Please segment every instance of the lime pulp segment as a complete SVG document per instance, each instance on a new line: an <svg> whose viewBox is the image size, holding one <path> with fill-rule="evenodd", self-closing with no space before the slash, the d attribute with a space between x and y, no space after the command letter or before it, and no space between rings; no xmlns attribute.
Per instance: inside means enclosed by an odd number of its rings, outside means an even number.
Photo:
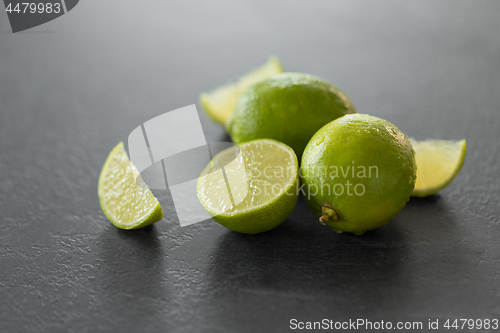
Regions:
<svg viewBox="0 0 500 333"><path fill-rule="evenodd" d="M108 219L117 227L123 229L134 229L146 226L162 219L163 213L159 203L149 188L142 180L136 167L131 163L121 141L110 153L103 167L99 178L98 189L98 194L102 210Z"/></svg>
<svg viewBox="0 0 500 333"><path fill-rule="evenodd" d="M460 171L464 161L466 153L466 140L457 141L449 140L437 140L431 139L420 141L414 139L410 139L412 146L416 153L417 171L417 178L415 187L411 196L424 197L435 193L449 185Z"/></svg>
<svg viewBox="0 0 500 333"><path fill-rule="evenodd" d="M215 89L209 92L205 92L200 95L200 103L205 110L209 117L218 123L225 125L234 108L236 101L241 93L250 86L266 78L271 75L283 72L282 65L277 57L270 57L266 63L244 75L237 80L226 84Z"/></svg>

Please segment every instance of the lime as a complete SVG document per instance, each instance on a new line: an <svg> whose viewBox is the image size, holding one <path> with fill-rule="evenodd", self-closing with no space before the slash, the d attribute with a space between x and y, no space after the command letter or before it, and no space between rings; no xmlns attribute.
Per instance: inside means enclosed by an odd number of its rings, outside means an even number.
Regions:
<svg viewBox="0 0 500 333"><path fill-rule="evenodd" d="M362 114L351 114L337 119L324 126L312 138L305 150L302 160L301 179L304 186L303 191L307 204L323 223L328 225L337 232L350 232L361 234L385 224L392 220L408 201L415 185L416 171L415 154L408 138L390 122L373 116Z"/></svg>
<svg viewBox="0 0 500 333"><path fill-rule="evenodd" d="M247 88L252 85L273 74L283 72L283 69L279 60L277 57L270 57L266 63L241 77L235 82L228 83L209 92L205 92L200 95L200 102L209 117L216 122L225 126L227 121L227 120L233 111L235 103L240 94Z"/></svg>
<svg viewBox="0 0 500 333"><path fill-rule="evenodd" d="M270 230L281 224L292 212L297 202L298 194L298 160L293 150L285 144L273 140L264 139L253 141L227 149L216 155L201 174L197 185L198 197L202 205L217 222L229 229L248 234L255 234Z"/></svg>
<svg viewBox="0 0 500 333"><path fill-rule="evenodd" d="M327 82L312 75L301 73L280 73L272 76L250 87L242 93L236 103L234 110L228 122L228 130L234 142L238 144L249 141L262 138L270 138L283 142L293 148L299 158L312 135L324 125L333 120L348 113L356 113L351 101L340 89Z"/></svg>
<svg viewBox="0 0 500 333"><path fill-rule="evenodd" d="M123 143L121 141L109 154L103 167L99 178L98 187L98 194L101 207L106 217L117 227L123 229L133 229L140 228L161 220L163 215L161 207L158 201L147 186L142 180L137 169L130 161L124 149Z"/></svg>
<svg viewBox="0 0 500 333"><path fill-rule="evenodd" d="M416 153L417 173L417 178L415 187L411 196L424 197L435 193L449 185L459 172L464 162L466 151L466 141L438 140L431 139L420 141L409 138Z"/></svg>

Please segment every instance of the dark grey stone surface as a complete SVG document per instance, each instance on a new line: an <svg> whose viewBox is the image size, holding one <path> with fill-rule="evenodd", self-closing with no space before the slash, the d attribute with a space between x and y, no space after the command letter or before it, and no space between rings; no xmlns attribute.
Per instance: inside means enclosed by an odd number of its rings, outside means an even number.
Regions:
<svg viewBox="0 0 500 333"><path fill-rule="evenodd" d="M500 76L500 1L258 1L230 2L104 1L86 0L60 18L24 33L12 34L4 10L0 14L0 332L288 332L290 319L305 321L328 319L336 321L363 318L375 321L423 321L462 318L500 318L499 180ZM359 112L374 114L392 122L408 135L419 138L467 139L468 154L461 173L447 189L426 199L412 199L392 223L361 236L338 234L319 224L301 199L293 215L277 229L261 235L240 235L211 222L180 228L168 192L157 191L166 217L152 227L136 231L120 231L109 223L101 212L97 196L97 180L102 165L111 148L137 126L161 113L197 102L198 92L218 85L264 61L271 53L279 56L287 70L308 72L324 77L342 88L353 100ZM201 115L208 141L225 141L225 132Z"/></svg>

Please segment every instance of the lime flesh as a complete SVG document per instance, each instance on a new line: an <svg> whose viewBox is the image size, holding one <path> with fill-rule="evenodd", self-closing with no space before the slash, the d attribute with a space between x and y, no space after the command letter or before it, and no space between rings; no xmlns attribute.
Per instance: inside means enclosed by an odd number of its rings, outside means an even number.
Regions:
<svg viewBox="0 0 500 333"><path fill-rule="evenodd" d="M283 72L282 65L277 57L270 57L266 63L239 78L237 81L228 83L209 92L205 92L200 95L200 102L203 108L211 119L220 124L225 126L228 119L232 113L237 99L244 90L250 86L266 78L271 75L278 73Z"/></svg>
<svg viewBox="0 0 500 333"><path fill-rule="evenodd" d="M417 173L417 178L415 187L411 196L424 197L436 193L450 184L460 171L465 159L466 151L466 141L438 140L431 139L420 141L414 139L410 139L413 147L416 153Z"/></svg>
<svg viewBox="0 0 500 333"><path fill-rule="evenodd" d="M98 194L101 207L106 217L117 227L123 229L134 229L143 227L149 225L162 219L163 214L160 204L146 184L142 180L137 169L130 161L121 141L110 153L103 167L99 178L98 187Z"/></svg>
<svg viewBox="0 0 500 333"><path fill-rule="evenodd" d="M257 140L227 149L215 156L199 177L197 188L199 200L215 221L232 230L248 234L255 234L273 229L283 222L292 212L296 204L298 196L298 160L292 149L284 144L273 140L263 139L265 140Z"/></svg>

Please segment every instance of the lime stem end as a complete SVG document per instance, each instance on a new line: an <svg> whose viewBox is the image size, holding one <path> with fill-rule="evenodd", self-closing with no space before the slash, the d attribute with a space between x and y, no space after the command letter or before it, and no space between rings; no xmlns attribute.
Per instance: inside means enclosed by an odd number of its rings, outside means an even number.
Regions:
<svg viewBox="0 0 500 333"><path fill-rule="evenodd" d="M324 224L327 222L336 222L339 220L338 215L334 209L328 206L324 205L322 207L322 215L319 219L320 223Z"/></svg>

